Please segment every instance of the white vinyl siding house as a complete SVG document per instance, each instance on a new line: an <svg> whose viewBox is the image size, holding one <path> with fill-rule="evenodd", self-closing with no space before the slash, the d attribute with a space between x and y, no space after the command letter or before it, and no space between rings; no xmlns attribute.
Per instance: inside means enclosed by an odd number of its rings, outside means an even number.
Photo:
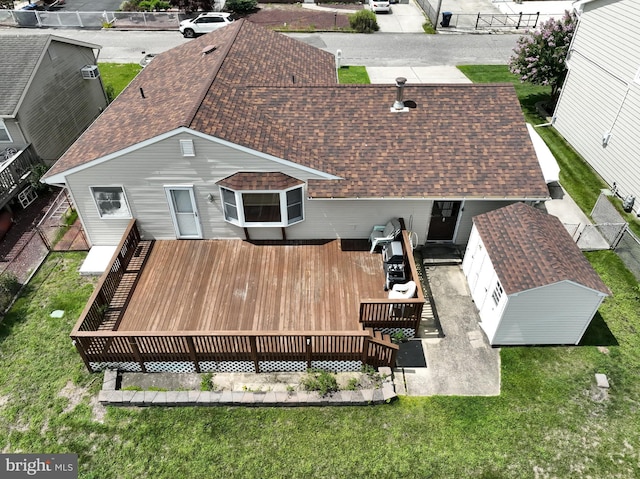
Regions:
<svg viewBox="0 0 640 479"><path fill-rule="evenodd" d="M569 54L568 66L569 70L553 118L554 126L572 146L602 177L611 186L615 185L620 196L632 195L640 199L640 162L637 155L640 150L640 84L637 80L640 69L640 24L637 20L640 16L640 2L633 0L593 0L583 3L578 25ZM636 201L635 210L640 212L640 201Z"/></svg>
<svg viewBox="0 0 640 479"><path fill-rule="evenodd" d="M562 225L557 219L523 204L515 204L474 218L474 224L465 253L462 266L473 300L479 312L481 326L492 345L578 344L604 298L610 293L601 282ZM580 283L581 278L590 285ZM517 224L519 216L523 223Z"/></svg>

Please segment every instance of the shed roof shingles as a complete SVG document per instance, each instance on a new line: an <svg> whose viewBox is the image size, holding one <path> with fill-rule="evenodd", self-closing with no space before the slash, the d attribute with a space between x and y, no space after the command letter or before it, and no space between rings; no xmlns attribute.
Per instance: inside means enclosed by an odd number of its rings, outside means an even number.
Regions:
<svg viewBox="0 0 640 479"><path fill-rule="evenodd" d="M474 217L474 222L506 294L512 294L564 281L572 281L610 296L610 291L581 252L559 219L522 203L515 204Z"/></svg>

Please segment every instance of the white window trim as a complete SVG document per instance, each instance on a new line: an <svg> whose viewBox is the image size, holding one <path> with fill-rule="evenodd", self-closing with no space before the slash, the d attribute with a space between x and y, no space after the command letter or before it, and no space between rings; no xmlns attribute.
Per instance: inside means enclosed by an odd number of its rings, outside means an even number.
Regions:
<svg viewBox="0 0 640 479"><path fill-rule="evenodd" d="M636 74L634 78L634 82L640 84L640 68L639 68L636 73Z"/></svg>
<svg viewBox="0 0 640 479"><path fill-rule="evenodd" d="M13 141L10 133L3 119L0 119L0 129L4 130L6 132L8 139L9 140L1 140L0 138L0 143L13 143Z"/></svg>
<svg viewBox="0 0 640 479"><path fill-rule="evenodd" d="M123 185L93 185L89 187L91 197L93 200L98 215L100 219L107 220L128 220L132 218L132 213L127 197L125 189ZM121 188L123 196L124 201L127 208L128 214L127 216L103 216L97 203L96 198L94 194L94 188Z"/></svg>
<svg viewBox="0 0 640 479"><path fill-rule="evenodd" d="M229 187L219 186L219 191L222 204L223 215L225 220L230 223L242 227L286 227L303 222L305 217L304 192L303 185L299 185L282 190L235 190ZM280 201L280 216L282 220L279 222L249 222L245 221L244 212L244 207L242 194L252 194L268 193L273 194L278 193ZM301 199L301 206L302 214L301 218L289 223L288 215L287 192L297 189L302 190ZM222 189L234 193L236 210L238 216L237 220L227 218L224 208L224 197Z"/></svg>

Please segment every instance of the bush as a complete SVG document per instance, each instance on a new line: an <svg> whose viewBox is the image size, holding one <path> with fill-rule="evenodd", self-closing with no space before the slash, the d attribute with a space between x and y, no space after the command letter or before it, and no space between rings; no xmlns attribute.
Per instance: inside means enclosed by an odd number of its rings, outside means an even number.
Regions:
<svg viewBox="0 0 640 479"><path fill-rule="evenodd" d="M327 371L314 369L308 371L307 376L301 380L301 386L308 391L316 391L323 397L338 391L338 384L335 375Z"/></svg>
<svg viewBox="0 0 640 479"><path fill-rule="evenodd" d="M361 10L353 14L349 15L349 19L350 25L352 29L359 33L372 33L379 30L375 13L369 10Z"/></svg>
<svg viewBox="0 0 640 479"><path fill-rule="evenodd" d="M242 14L253 12L257 7L257 0L227 0L225 4L225 9L235 13Z"/></svg>
<svg viewBox="0 0 640 479"><path fill-rule="evenodd" d="M20 284L14 274L6 271L0 274L0 313L7 309L13 298L20 288Z"/></svg>

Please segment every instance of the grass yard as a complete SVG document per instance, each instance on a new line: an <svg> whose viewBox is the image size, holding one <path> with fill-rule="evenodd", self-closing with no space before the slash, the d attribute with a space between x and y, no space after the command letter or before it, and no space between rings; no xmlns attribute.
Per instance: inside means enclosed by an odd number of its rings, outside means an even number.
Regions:
<svg viewBox="0 0 640 479"><path fill-rule="evenodd" d="M338 70L338 77L339 83L344 84L370 84L370 80L367 72L365 67L361 66L341 66Z"/></svg>
<svg viewBox="0 0 640 479"><path fill-rule="evenodd" d="M115 99L120 93L143 68L139 64L134 64L100 63L99 66L100 72L104 82L105 88L110 99L111 100Z"/></svg>
<svg viewBox="0 0 640 479"><path fill-rule="evenodd" d="M51 254L0 326L0 447L3 452L71 452L79 454L80 478L336 478L563 478L640 477L640 288L613 251L588 253L587 257L615 295L605 301L580 347L502 348L502 394L498 397L453 397L403 398L392 404L374 407L310 408L102 408L95 400L103 375L87 373L68 336L94 285L76 273L84 253ZM573 182L592 182L588 169L567 177L565 187L582 189ZM606 373L612 386L606 395L595 386L594 373ZM518 90L528 103L543 93L517 84ZM482 75L500 82L498 67L489 67ZM57 308L67 311L63 319L51 319L48 314Z"/></svg>

